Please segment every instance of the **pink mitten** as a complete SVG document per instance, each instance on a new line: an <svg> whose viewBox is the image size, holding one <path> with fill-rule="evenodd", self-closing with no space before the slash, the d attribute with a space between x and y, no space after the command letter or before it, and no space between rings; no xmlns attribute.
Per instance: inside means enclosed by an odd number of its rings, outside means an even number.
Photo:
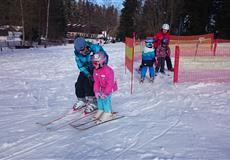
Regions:
<svg viewBox="0 0 230 160"><path fill-rule="evenodd" d="M100 96L102 99L106 99L107 95L103 94Z"/></svg>
<svg viewBox="0 0 230 160"><path fill-rule="evenodd" d="M100 95L100 93L98 92L96 92L95 95L96 98L98 99Z"/></svg>

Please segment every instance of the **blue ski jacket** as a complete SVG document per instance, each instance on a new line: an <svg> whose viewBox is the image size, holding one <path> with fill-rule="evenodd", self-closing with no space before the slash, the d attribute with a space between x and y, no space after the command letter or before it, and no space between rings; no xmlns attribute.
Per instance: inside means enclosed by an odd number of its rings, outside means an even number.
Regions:
<svg viewBox="0 0 230 160"><path fill-rule="evenodd" d="M145 47L143 52L142 50L142 60L146 61L144 60L151 60L149 61L154 60L155 60L155 52L154 48L150 48L146 47Z"/></svg>

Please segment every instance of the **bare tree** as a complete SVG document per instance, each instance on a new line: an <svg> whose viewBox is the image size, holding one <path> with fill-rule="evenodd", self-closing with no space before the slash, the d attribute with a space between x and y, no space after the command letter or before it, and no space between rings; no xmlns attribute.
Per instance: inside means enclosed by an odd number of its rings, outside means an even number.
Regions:
<svg viewBox="0 0 230 160"><path fill-rule="evenodd" d="M46 32L45 39L46 43L45 41L45 47L44 45L45 49L47 47L48 35L49 21L49 14L50 4L50 0L48 0L47 7L47 11L46 24Z"/></svg>
<svg viewBox="0 0 230 160"><path fill-rule="evenodd" d="M21 16L22 30L22 35L23 33L22 38L23 38L22 43L23 47L25 44L25 27L24 20L23 7L22 0L20 0Z"/></svg>

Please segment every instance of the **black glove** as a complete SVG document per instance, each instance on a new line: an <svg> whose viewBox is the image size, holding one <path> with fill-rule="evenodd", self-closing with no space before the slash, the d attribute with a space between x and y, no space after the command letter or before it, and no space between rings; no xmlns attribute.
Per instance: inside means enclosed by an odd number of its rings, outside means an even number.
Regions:
<svg viewBox="0 0 230 160"><path fill-rule="evenodd" d="M92 87L94 81L93 77L90 75L87 76L87 77L89 81L89 83Z"/></svg>
<svg viewBox="0 0 230 160"><path fill-rule="evenodd" d="M94 82L94 80L92 76L90 75L89 74L87 78L92 82Z"/></svg>

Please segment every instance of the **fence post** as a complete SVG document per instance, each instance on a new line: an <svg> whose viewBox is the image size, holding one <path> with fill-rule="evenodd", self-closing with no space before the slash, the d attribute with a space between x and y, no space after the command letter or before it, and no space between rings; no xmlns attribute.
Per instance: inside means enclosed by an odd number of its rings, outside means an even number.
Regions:
<svg viewBox="0 0 230 160"><path fill-rule="evenodd" d="M175 52L174 67L174 73L173 82L174 84L178 82L178 78L179 66L179 59L180 53L179 46L175 46Z"/></svg>
<svg viewBox="0 0 230 160"><path fill-rule="evenodd" d="M133 74L134 67L133 69L134 65L134 54L135 50L134 49L136 41L135 42L136 34L137 33L133 32L133 41L132 54L132 66L131 79L131 95L133 92L133 76L134 72Z"/></svg>
<svg viewBox="0 0 230 160"><path fill-rule="evenodd" d="M215 38L214 43L213 52L213 56L217 55L216 54L217 44L217 40Z"/></svg>

